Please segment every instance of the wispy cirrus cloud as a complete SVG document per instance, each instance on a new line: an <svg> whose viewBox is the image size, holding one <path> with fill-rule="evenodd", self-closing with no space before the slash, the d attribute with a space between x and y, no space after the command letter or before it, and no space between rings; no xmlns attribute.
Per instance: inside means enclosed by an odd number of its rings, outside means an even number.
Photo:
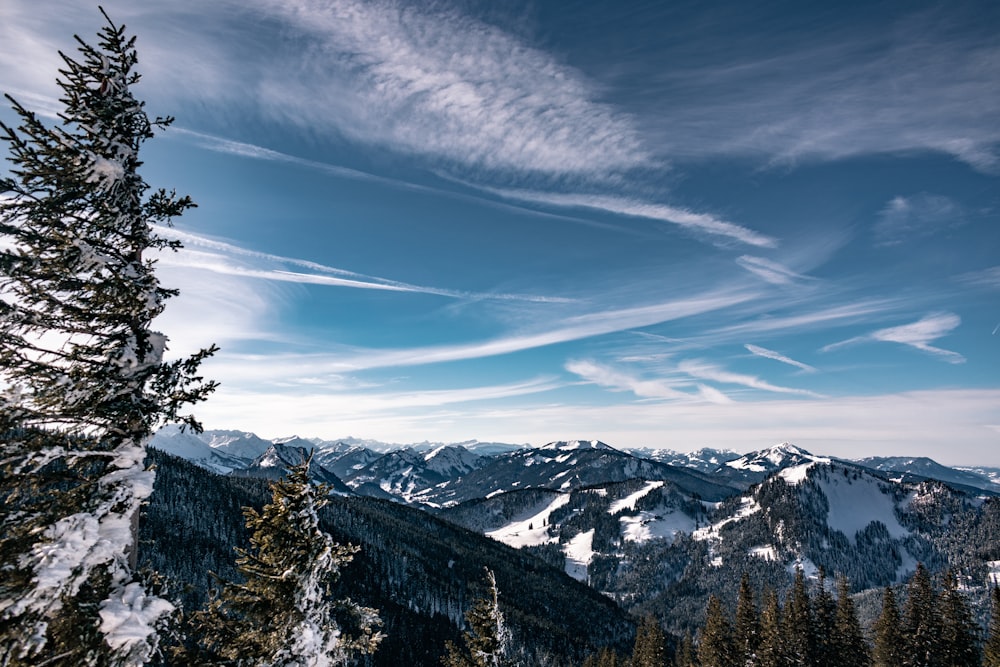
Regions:
<svg viewBox="0 0 1000 667"><path fill-rule="evenodd" d="M687 209L622 197L612 196L516 190L488 189L498 196L524 202L531 202L550 206L572 208L588 208L621 215L665 222L702 234L723 238L758 247L772 248L778 246L779 240L707 213L698 213Z"/></svg>
<svg viewBox="0 0 1000 667"><path fill-rule="evenodd" d="M755 376L730 372L719 366L706 361L698 360L686 360L678 363L677 369L695 378L726 384L732 384L775 393L794 394L816 398L822 398L822 395L812 391L775 385Z"/></svg>
<svg viewBox="0 0 1000 667"><path fill-rule="evenodd" d="M597 311L560 319L560 326L542 328L537 326L535 331L514 334L489 340L451 345L389 350L359 350L353 353L345 353L329 360L335 368L355 370L401 366L411 366L496 356L583 339L694 316L730 307L753 298L753 293L724 290L691 297L632 307Z"/></svg>
<svg viewBox="0 0 1000 667"><path fill-rule="evenodd" d="M953 200L944 196L921 193L910 197L898 196L893 198L884 206L874 227L874 233L878 244L885 245L897 245L913 239L932 235L944 229L957 226L964 222L964 209Z"/></svg>
<svg viewBox="0 0 1000 667"><path fill-rule="evenodd" d="M221 274L286 282L364 289L429 294L459 299L518 301L541 303L572 303L572 299L558 297L501 293L478 293L421 286L358 273L310 261L251 250L225 242L169 227L157 227L158 234L183 241L185 248L176 253L166 252L159 255L159 262L166 266L177 266L201 269ZM216 252L194 251L191 247L203 248ZM298 267L309 272L288 270L290 266Z"/></svg>
<svg viewBox="0 0 1000 667"><path fill-rule="evenodd" d="M290 78L281 60L263 73L259 86L262 104L284 119L313 126L336 126L337 130L362 141L483 169L598 175L651 163L631 117L600 99L597 88L583 74L504 30L440 6L384 2L298 0L291 2L256 0L254 4L294 30L306 48L295 48L296 70L306 76Z"/></svg>
<svg viewBox="0 0 1000 667"><path fill-rule="evenodd" d="M724 51L727 57L678 68L665 74L664 97L656 109L663 123L664 142L674 155L759 154L777 163L808 159L828 160L860 155L920 150L945 152L983 171L995 171L1000 165L1000 126L994 121L1000 112L1000 88L994 71L1000 48L990 27L997 19L996 6L980 3L952 5L907 6L881 19L870 20L862 30L849 12L805 28L794 39L765 44L758 37L743 43L753 45L753 51L740 51L738 41ZM707 40L700 31L675 35L681 49L687 39ZM713 34L715 40L729 38Z"/></svg>
<svg viewBox="0 0 1000 667"><path fill-rule="evenodd" d="M880 299L872 299L851 303L831 306L810 311L780 316L764 316L704 332L705 341L724 340L766 333L794 334L830 326L840 326L859 323L874 315L898 307L898 303L892 300Z"/></svg>
<svg viewBox="0 0 1000 667"><path fill-rule="evenodd" d="M689 381L676 378L672 380L667 378L643 379L631 373L589 360L570 360L564 366L567 371L580 377L586 381L614 391L628 391L641 398L680 400L702 400L714 403L727 403L731 400L716 389L700 384L695 385L696 393L685 391L678 387L689 387L694 384Z"/></svg>
<svg viewBox="0 0 1000 667"><path fill-rule="evenodd" d="M744 255L735 260L738 265L769 283L777 285L786 285L810 279L808 277L795 272L779 263L764 258Z"/></svg>
<svg viewBox="0 0 1000 667"><path fill-rule="evenodd" d="M983 270L966 273L959 276L958 279L965 284L980 287L984 287L994 289L1000 289L1000 266L995 266Z"/></svg>
<svg viewBox="0 0 1000 667"><path fill-rule="evenodd" d="M966 362L964 356L956 352L931 345L932 342L948 334L960 325L962 319L954 313L943 312L930 314L913 323L881 329L859 336L825 346L821 350L827 352L857 344L876 341L902 344L939 357L950 363L957 364Z"/></svg>
<svg viewBox="0 0 1000 667"><path fill-rule="evenodd" d="M815 372L816 368L807 364L797 361L778 352L766 348L751 344L745 344L745 348L754 355L773 360L796 367L807 372Z"/></svg>

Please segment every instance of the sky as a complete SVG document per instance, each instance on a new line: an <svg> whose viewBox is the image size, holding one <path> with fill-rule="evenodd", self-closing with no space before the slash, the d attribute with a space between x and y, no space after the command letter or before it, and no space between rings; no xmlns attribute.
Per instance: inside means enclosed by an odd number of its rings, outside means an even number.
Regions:
<svg viewBox="0 0 1000 667"><path fill-rule="evenodd" d="M1000 6L990 0L809 3L552 1L176 0L157 3L103 0L108 14L136 35L142 81L133 89L151 115L175 116L174 125L143 146L143 175L149 184L191 195L198 205L161 232L184 242L185 250L159 258L159 277L181 291L156 323L179 356L216 342L222 349L202 370L222 386L194 411L206 427L251 430L262 436L359 437L399 443L480 440L539 445L552 440L599 439L617 447L762 449L787 440L820 455L928 455L943 463L1000 466ZM73 0L4 0L0 7L0 89L51 120L58 109L58 51L74 52L73 33L92 42L103 21L95 4Z"/></svg>

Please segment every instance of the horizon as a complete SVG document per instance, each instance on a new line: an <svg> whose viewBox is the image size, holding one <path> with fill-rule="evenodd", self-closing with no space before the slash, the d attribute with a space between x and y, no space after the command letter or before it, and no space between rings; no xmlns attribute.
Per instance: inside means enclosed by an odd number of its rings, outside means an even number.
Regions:
<svg viewBox="0 0 1000 667"><path fill-rule="evenodd" d="M108 0L104 10L136 36L141 80L134 90L152 116L175 116L176 123L144 146L142 174L151 185L189 194L199 206L160 232L184 242L183 252L160 255L157 272L166 286L182 290L156 322L177 357L217 342L222 350L201 369L222 387L193 411L209 431L231 423L251 432L359 433L380 442L552 442L576 432L621 448L762 450L782 441L838 458L926 456L946 465L1000 465L1000 80L991 64L999 58L1000 5L981 0L946 4L892 1L816 8L798 3L623 7L591 0L573 6L523 0L501 5L473 0L420 3L349 0L136 3ZM26 0L9 0L0 7L0 89L52 122L58 110L58 50L75 55L74 33L92 44L103 20L94 3L70 0L48 14ZM14 121L6 104L0 121Z"/></svg>
<svg viewBox="0 0 1000 667"><path fill-rule="evenodd" d="M941 465L958 469L975 467L1000 470L1000 468L981 462L969 462L945 463L933 456L916 456L904 454L896 454L848 457L833 456L826 452L803 447L794 442L784 441L757 449L742 451L728 448L703 447L694 449L678 450L665 447L621 446L598 439L568 438L540 443L522 442L524 443L489 441L474 439L458 441L440 441L426 440L410 442L388 442L350 435L334 438L328 438L317 436L301 436L297 434L273 437L262 436L253 432L236 429L205 429L205 433L239 433L253 435L266 442L286 445L288 441L301 440L317 446L345 443L358 443L367 448L366 442L379 447L372 451L393 451L404 449L427 447L431 450L443 447L465 447L479 445L496 445L521 449L540 449L552 444L580 442L599 443L616 450L625 452L640 451L667 451L674 454L685 455L695 454L706 449L720 453L729 453L737 455L733 460L752 454L758 454L787 446L798 450L806 454L826 459L858 462L871 458L927 458ZM210 447L221 446L209 444Z"/></svg>

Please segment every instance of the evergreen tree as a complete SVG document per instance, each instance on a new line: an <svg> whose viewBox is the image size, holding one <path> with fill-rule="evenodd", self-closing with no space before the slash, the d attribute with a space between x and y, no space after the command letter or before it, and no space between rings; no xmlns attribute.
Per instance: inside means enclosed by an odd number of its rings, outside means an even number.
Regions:
<svg viewBox="0 0 1000 667"><path fill-rule="evenodd" d="M237 568L246 580L243 584L227 583L205 611L196 613L194 624L202 634L194 656L185 656L189 662L244 666L289 667L328 667L347 664L359 654L373 654L382 638L377 610L359 606L349 599L331 600L331 588L358 549L351 545L336 544L320 527L318 512L327 502L328 487L312 485L308 477L311 455L306 461L289 469L287 478L271 483L272 501L259 512L245 507L246 527L252 531L249 550L238 549Z"/></svg>
<svg viewBox="0 0 1000 667"><path fill-rule="evenodd" d="M958 589L958 581L951 571L944 573L943 588L940 597L941 627L940 646L941 663L950 667L975 667L980 665L980 659L978 641L978 627L974 621L968 605L963 595Z"/></svg>
<svg viewBox="0 0 1000 667"><path fill-rule="evenodd" d="M903 630L899 610L893 590L887 586L883 592L883 602L881 612L873 627L874 636L873 661L873 667L903 667L904 662Z"/></svg>
<svg viewBox="0 0 1000 667"><path fill-rule="evenodd" d="M922 563L918 563L917 568L907 588L907 596L903 610L903 637L904 647L903 664L907 667L935 667L941 663L940 658L941 647L940 643L942 627L940 621L938 599L933 587L929 573Z"/></svg>
<svg viewBox="0 0 1000 667"><path fill-rule="evenodd" d="M632 656L631 667L666 667L666 651L665 638L661 627L652 616L646 616L640 624L637 633Z"/></svg>
<svg viewBox="0 0 1000 667"><path fill-rule="evenodd" d="M465 615L470 628L464 635L465 651L452 642L447 642L447 653L443 659L444 667L505 667L512 664L511 653L511 635L499 606L499 592L493 572L487 568L486 573L487 591L485 597L478 599ZM604 666L603 650L597 664Z"/></svg>
<svg viewBox="0 0 1000 667"><path fill-rule="evenodd" d="M762 667L786 667L789 663L785 641L784 628L781 606L776 592L772 589L768 589L765 593L761 618L761 639L757 654L757 666Z"/></svg>
<svg viewBox="0 0 1000 667"><path fill-rule="evenodd" d="M784 630L786 637L786 653L790 665L800 666L804 667L813 664L813 646L814 636L813 631L814 625L810 600L802 568L796 568L792 590L786 601L784 616Z"/></svg>
<svg viewBox="0 0 1000 667"><path fill-rule="evenodd" d="M816 591L812 604L812 636L811 643L813 656L810 664L820 667L835 667L841 663L842 658L836 654L834 643L836 634L836 616L837 608L836 603L831 593L827 588L825 570L820 568Z"/></svg>
<svg viewBox="0 0 1000 667"><path fill-rule="evenodd" d="M154 252L180 247L154 231L194 204L162 189L151 194L138 171L140 146L172 119L150 119L130 89L138 80L135 39L106 17L95 48L78 37L80 59L61 54L62 126L50 127L8 95L19 124L16 128L0 123L0 132L10 149L11 177L0 180L0 462L0 567L4 572L0 593L0 664L144 664L156 651L156 628L173 606L149 592L133 573L138 508L152 490L153 472L144 470L145 445L155 429L165 422L180 421L197 428L194 418L180 414L185 405L204 399L216 386L195 375L200 362L215 351L214 346L187 358L165 363L166 336L152 329L152 322L175 291L161 287L154 273Z"/></svg>
<svg viewBox="0 0 1000 667"><path fill-rule="evenodd" d="M733 644L732 629L720 600L717 596L711 594L706 609L706 619L703 632L698 647L698 657L701 667L732 667L736 662L736 652Z"/></svg>
<svg viewBox="0 0 1000 667"><path fill-rule="evenodd" d="M736 655L739 664L750 666L756 664L756 656L760 641L760 622L748 573L742 575L738 596L734 631Z"/></svg>
<svg viewBox="0 0 1000 667"><path fill-rule="evenodd" d="M674 662L674 667L698 667L696 652L692 636L690 631L686 631L676 652Z"/></svg>
<svg viewBox="0 0 1000 667"><path fill-rule="evenodd" d="M853 600L850 595L848 580L843 576L838 579L838 595L836 605L834 633L832 644L833 664L843 664L861 667L866 667L871 661L868 648L856 612Z"/></svg>
<svg viewBox="0 0 1000 667"><path fill-rule="evenodd" d="M991 614L987 638L983 648L983 667L1000 667L1000 587L995 582L991 590Z"/></svg>

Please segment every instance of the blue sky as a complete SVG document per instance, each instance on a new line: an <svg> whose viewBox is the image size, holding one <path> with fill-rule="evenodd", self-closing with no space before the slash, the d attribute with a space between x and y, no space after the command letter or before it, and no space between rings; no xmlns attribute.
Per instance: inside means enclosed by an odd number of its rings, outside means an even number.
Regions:
<svg viewBox="0 0 1000 667"><path fill-rule="evenodd" d="M105 0L107 12L137 35L143 81L136 91L152 114L176 116L176 126L146 145L144 175L151 184L190 194L200 206L175 222L186 251L160 260L161 278L182 291L159 322L177 355L216 341L223 350L204 369L223 386L197 413L209 428L240 428L268 436L368 437L393 442L487 440L538 444L555 439L599 438L615 446L757 449L787 440L818 453L846 456L885 454L929 455L945 463L1000 464L1000 42L1000 6L993 2L702 3L275 0L135 2ZM55 111L57 50L73 50L72 33L91 38L101 25L96 6L83 2L6 0L0 7L0 88L45 114Z"/></svg>

